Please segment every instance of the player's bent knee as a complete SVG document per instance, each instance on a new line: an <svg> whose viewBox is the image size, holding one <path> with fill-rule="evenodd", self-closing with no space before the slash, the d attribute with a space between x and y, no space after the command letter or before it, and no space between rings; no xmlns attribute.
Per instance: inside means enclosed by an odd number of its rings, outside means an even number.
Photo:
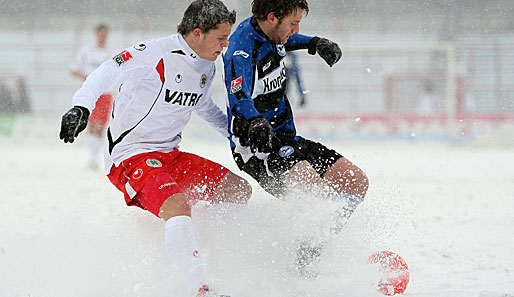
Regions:
<svg viewBox="0 0 514 297"><path fill-rule="evenodd" d="M361 170L360 169L359 185L361 189L360 191L361 193L360 197L364 198L366 194L369 187L369 180L366 174Z"/></svg>
<svg viewBox="0 0 514 297"><path fill-rule="evenodd" d="M346 193L359 196L362 198L364 198L369 187L369 180L367 176L362 169L358 167L346 158L342 157L327 171L324 178L335 187L337 191L342 191Z"/></svg>
<svg viewBox="0 0 514 297"><path fill-rule="evenodd" d="M159 210L159 217L165 220L169 219L176 216L191 216L191 206L188 198L186 194L182 193L176 193L166 199L161 206Z"/></svg>

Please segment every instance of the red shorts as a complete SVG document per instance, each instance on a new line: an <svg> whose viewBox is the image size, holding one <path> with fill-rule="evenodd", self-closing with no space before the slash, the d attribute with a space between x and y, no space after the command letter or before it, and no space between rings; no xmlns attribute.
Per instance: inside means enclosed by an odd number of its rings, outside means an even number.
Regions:
<svg viewBox="0 0 514 297"><path fill-rule="evenodd" d="M153 152L140 154L123 161L119 166L113 166L108 176L109 180L124 194L127 205L133 205L149 211L157 216L161 206L166 199L175 193L186 193L192 202L199 200L212 200L212 194L228 170L221 165L193 154L175 150L169 153Z"/></svg>
<svg viewBox="0 0 514 297"><path fill-rule="evenodd" d="M112 95L105 93L107 94L102 94L97 101L95 107L92 112L89 118L89 121L94 121L102 125L106 125L108 123L111 116L112 104L113 99Z"/></svg>

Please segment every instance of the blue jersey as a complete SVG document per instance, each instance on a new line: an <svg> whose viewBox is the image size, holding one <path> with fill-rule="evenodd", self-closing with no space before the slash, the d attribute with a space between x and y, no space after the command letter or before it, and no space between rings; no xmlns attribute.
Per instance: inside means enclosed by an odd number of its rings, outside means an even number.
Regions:
<svg viewBox="0 0 514 297"><path fill-rule="evenodd" d="M240 23L238 27L229 39L229 46L223 57L226 89L228 93L228 103L227 110L229 121L229 131L232 148L238 143L243 146L249 146L246 137L249 120L257 116L262 116L268 120L273 128L276 135L292 138L297 137L291 107L285 95L286 81L286 68L285 61L286 51L301 49L307 49L312 37L299 34L293 34L284 45L275 44L262 32L255 19L251 17Z"/></svg>

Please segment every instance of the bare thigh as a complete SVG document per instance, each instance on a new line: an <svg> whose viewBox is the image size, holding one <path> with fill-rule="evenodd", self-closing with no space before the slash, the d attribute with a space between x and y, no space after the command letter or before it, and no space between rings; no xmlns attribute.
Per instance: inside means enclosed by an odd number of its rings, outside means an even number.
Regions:
<svg viewBox="0 0 514 297"><path fill-rule="evenodd" d="M367 176L360 168L344 157L341 157L327 170L323 177L328 184L337 191L359 196L361 197L365 197L369 184Z"/></svg>
<svg viewBox="0 0 514 297"><path fill-rule="evenodd" d="M212 201L216 203L224 202L244 204L248 202L252 193L252 189L250 184L246 180L230 171L228 171L218 185L214 191L214 196Z"/></svg>

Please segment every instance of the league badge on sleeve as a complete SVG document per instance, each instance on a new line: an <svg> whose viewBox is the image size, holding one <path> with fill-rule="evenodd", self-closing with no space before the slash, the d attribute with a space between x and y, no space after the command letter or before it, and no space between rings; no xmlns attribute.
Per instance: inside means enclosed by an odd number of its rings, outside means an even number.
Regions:
<svg viewBox="0 0 514 297"><path fill-rule="evenodd" d="M125 50L114 57L113 60L119 65L117 66L121 66L129 60L133 58L131 54L127 51Z"/></svg>
<svg viewBox="0 0 514 297"><path fill-rule="evenodd" d="M230 93L233 94L241 90L242 88L242 75L234 80L232 80L231 85Z"/></svg>

